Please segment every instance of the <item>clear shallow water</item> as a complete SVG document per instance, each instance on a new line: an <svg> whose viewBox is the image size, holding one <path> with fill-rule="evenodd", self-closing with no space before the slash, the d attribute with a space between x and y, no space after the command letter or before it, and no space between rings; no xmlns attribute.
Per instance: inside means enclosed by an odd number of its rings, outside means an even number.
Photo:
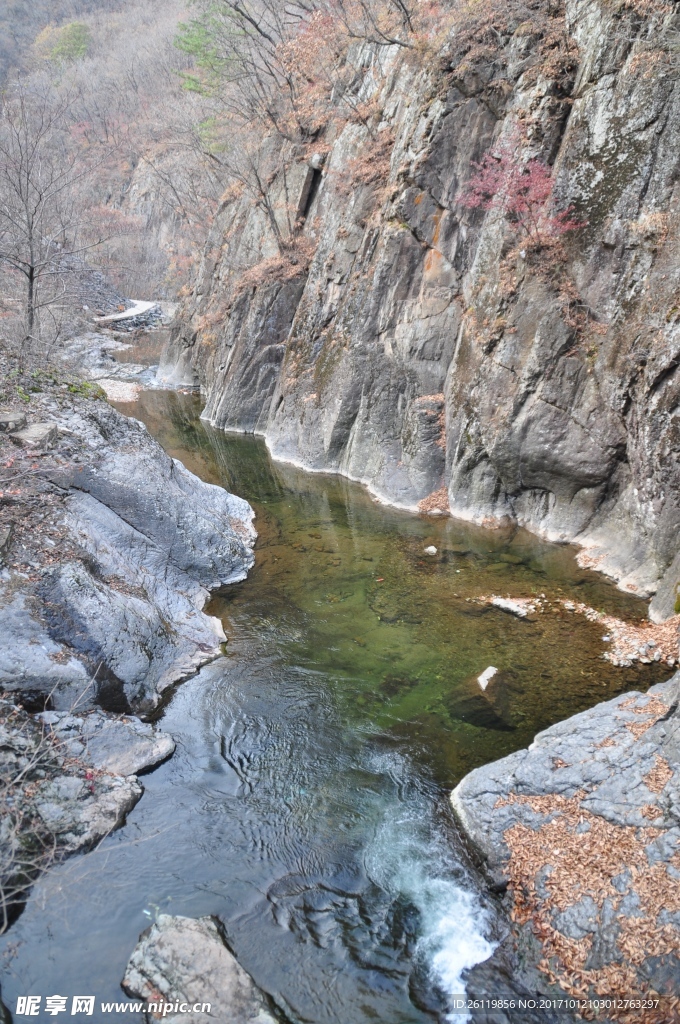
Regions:
<svg viewBox="0 0 680 1024"><path fill-rule="evenodd" d="M414 1024L446 1016L446 994L461 991L460 971L489 954L494 913L476 892L448 808L448 791L469 769L527 744L539 728L631 687L643 688L671 674L654 666L617 670L602 660L601 629L570 615L545 614L532 624L466 600L490 592L574 598L629 618L641 618L646 608L596 575L577 568L571 549L546 545L522 531L487 532L457 522L416 517L376 505L362 488L338 478L313 475L270 461L261 441L203 429L195 397L154 391L124 410L143 419L168 450L205 479L223 484L251 501L257 512L257 563L248 580L213 598L210 610L222 617L229 640L225 657L176 690L162 714L162 724L179 742L176 756L144 779L146 793L123 828L95 853L72 860L46 875L5 942L3 997L11 1008L18 994L95 994L101 999L121 1000L119 981L138 935L157 911L191 915L219 914L240 962L295 1020L326 1024ZM484 696L475 678L490 664L500 670ZM422 553L429 543L439 548L436 559Z"/></svg>

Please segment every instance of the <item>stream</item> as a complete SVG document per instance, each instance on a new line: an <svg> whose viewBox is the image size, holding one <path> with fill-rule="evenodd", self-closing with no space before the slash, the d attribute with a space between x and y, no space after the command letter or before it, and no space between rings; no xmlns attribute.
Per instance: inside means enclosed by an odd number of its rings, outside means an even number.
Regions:
<svg viewBox="0 0 680 1024"><path fill-rule="evenodd" d="M11 1006L20 994L96 994L98 1000L124 1000L119 983L139 934L158 913L220 916L237 959L292 1020L320 1024L408 1024L447 1019L451 998L465 990L461 972L493 951L494 907L476 886L447 803L450 790L470 769L529 744L536 732L603 699L668 678L669 670L652 665L615 668L603 659L602 628L566 611L545 613L528 622L473 600L492 593L572 599L630 620L645 616L645 604L576 564L574 548L547 544L519 529L488 531L451 519L421 517L378 505L359 484L271 461L262 439L214 431L200 423L197 396L150 389L121 410L143 420L168 451L199 476L245 497L257 511L256 565L247 580L213 596L208 610L222 619L228 640L223 656L172 692L156 718L177 740L176 756L142 779L146 791L123 827L92 853L66 861L39 881L23 914L3 940L3 999ZM476 679L490 665L498 669L493 686L483 694Z"/></svg>

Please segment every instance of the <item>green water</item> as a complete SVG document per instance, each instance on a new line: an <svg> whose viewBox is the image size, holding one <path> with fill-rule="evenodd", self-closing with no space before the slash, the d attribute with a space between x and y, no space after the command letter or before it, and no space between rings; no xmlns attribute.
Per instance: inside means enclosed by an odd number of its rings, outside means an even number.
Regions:
<svg viewBox="0 0 680 1024"><path fill-rule="evenodd" d="M168 451L204 479L222 485L248 500L256 510L256 566L247 581L214 598L209 610L222 618L228 639L227 653L243 631L276 637L278 656L327 678L346 714L419 751L440 785L450 788L470 769L529 744L538 730L630 688L644 688L671 675L665 666L612 667L604 658L603 627L556 607L529 622L475 601L482 595L545 596L550 602L569 598L633 621L646 616L645 603L621 592L600 575L578 568L573 547L547 544L521 529L486 530L452 519L411 515L376 503L361 486L331 475L311 474L270 459L263 440L215 431L199 422L201 403L197 396L148 390L134 406L120 408L143 420ZM500 670L483 694L476 679L489 665ZM423 553L430 544L438 549L435 557Z"/></svg>

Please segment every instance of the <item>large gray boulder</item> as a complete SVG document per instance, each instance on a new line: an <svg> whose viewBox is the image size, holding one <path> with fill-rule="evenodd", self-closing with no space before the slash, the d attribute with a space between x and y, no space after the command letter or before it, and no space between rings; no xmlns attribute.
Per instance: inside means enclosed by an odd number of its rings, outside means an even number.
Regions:
<svg viewBox="0 0 680 1024"><path fill-rule="evenodd" d="M26 574L4 570L0 587L0 609L5 627L0 638L0 686L21 695L40 695L58 710L67 710L75 703L98 701L115 710L150 710L169 686L188 677L218 654L225 638L220 621L202 613L211 590L243 579L253 562L253 512L248 503L215 485L204 483L167 454L138 421L125 417L102 401L60 403L48 398L43 403L58 425L60 442L46 473L63 494L59 526L62 541L51 560L28 580Z"/></svg>
<svg viewBox="0 0 680 1024"><path fill-rule="evenodd" d="M168 1024L205 1024L206 1019L222 1024L277 1024L265 997L229 951L218 923L210 917L195 919L160 914L155 923L143 933L129 961L122 984L125 991L150 1003L160 1004L160 1013ZM146 1014L149 1023L158 1016L152 1011ZM172 1012L177 1004L183 1005L185 1012ZM211 1004L207 1012L200 1008L205 1004ZM166 1014L163 1004L171 1004Z"/></svg>
<svg viewBox="0 0 680 1024"><path fill-rule="evenodd" d="M680 969L680 875L677 867L680 845L680 672L668 682L654 687L646 694L634 692L596 706L540 733L530 747L469 773L452 794L454 812L472 848L499 892L505 890L511 933L502 950L506 960L514 948L514 972L543 992L634 998L655 991L662 999L660 1016L650 1012L648 1021L672 1020L671 1003ZM472 988L479 982L480 970L472 969Z"/></svg>

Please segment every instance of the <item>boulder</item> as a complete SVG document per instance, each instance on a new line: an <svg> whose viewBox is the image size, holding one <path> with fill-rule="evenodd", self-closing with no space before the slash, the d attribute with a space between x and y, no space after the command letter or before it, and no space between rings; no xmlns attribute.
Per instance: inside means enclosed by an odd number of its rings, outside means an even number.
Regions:
<svg viewBox="0 0 680 1024"><path fill-rule="evenodd" d="M24 411L14 409L10 410L0 410L0 432L13 432L22 429L26 424L26 415Z"/></svg>
<svg viewBox="0 0 680 1024"><path fill-rule="evenodd" d="M87 761L96 768L119 776L130 776L147 770L159 764L174 752L175 742L169 735L133 716L113 717L98 710L93 710L84 715L77 715L67 712L47 711L38 716L49 728L58 741L73 755Z"/></svg>
<svg viewBox="0 0 680 1024"><path fill-rule="evenodd" d="M220 621L202 612L211 590L244 578L253 561L253 512L248 503L217 486L204 483L165 453L143 425L97 400L57 403L46 396L43 411L53 413L62 441L54 447L59 460L43 459L42 475L48 488L56 486L61 496L53 533L62 540L46 563L29 562L37 571L29 581L22 572L6 573L0 586L0 607L4 627L0 635L0 686L15 693L49 695L56 710L67 710L85 690L87 705L99 701L105 708L125 711L154 708L166 688L186 678L217 655L225 638Z"/></svg>
<svg viewBox="0 0 680 1024"><path fill-rule="evenodd" d="M158 1013L167 1024L204 1024L208 1019L219 1024L277 1024L266 998L228 950L220 924L211 917L196 919L179 916L159 915L155 923L143 933L128 963L122 985L127 994L161 1005ZM209 1011L172 1012L178 1003L191 1007L210 1003ZM149 1022L156 1019L152 1011L146 1014ZM167 1014L161 1004L172 1004Z"/></svg>
<svg viewBox="0 0 680 1024"><path fill-rule="evenodd" d="M42 422L29 425L20 430L10 434L12 441L21 446L46 448L55 440L58 430L56 423L50 422Z"/></svg>
<svg viewBox="0 0 680 1024"><path fill-rule="evenodd" d="M680 672L668 682L654 687L646 694L634 692L600 704L537 735L531 747L473 771L463 779L451 796L454 811L471 847L498 891L506 891L509 935L502 955L513 958L516 977L534 990L554 995L607 993L610 997L635 998L654 991L661 997L660 1010L645 1018L650 1022L668 1021L680 964L680 918L676 909L680 895L677 866L680 836ZM483 981L476 968L471 973L472 991Z"/></svg>

